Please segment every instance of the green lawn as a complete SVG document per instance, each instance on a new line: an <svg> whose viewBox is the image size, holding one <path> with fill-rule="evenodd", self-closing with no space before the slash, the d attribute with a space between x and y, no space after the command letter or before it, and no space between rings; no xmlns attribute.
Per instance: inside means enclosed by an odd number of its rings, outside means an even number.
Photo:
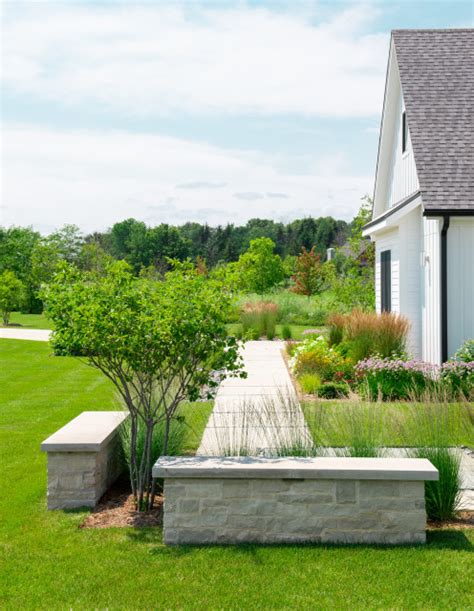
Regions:
<svg viewBox="0 0 474 611"><path fill-rule="evenodd" d="M47 319L43 314L24 314L20 312L12 312L10 318L9 326L14 327L32 329L52 329L52 322Z"/></svg>
<svg viewBox="0 0 474 611"><path fill-rule="evenodd" d="M84 409L114 409L113 389L98 373L74 359L52 357L48 345L35 342L0 340L0 555L0 608L112 608L355 608L472 608L474 604L472 585L474 579L472 557L474 533L466 530L429 533L429 543L424 547L381 548L373 546L293 546L185 547L167 548L161 544L161 529L131 529L83 530L78 527L87 512L47 512L45 506L46 472L45 456L39 451L39 444L44 438Z"/></svg>

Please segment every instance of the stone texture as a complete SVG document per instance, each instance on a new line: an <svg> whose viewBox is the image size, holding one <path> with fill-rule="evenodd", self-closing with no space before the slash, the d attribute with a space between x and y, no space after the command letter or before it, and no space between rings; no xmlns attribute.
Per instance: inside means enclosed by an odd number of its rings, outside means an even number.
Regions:
<svg viewBox="0 0 474 611"><path fill-rule="evenodd" d="M107 488L116 480L123 468L119 453L118 424L113 431L103 429L104 440L100 440L97 436L97 431L94 432L92 442L97 445L100 449L96 451L78 451L71 428L67 429L71 435L71 443L72 451L63 451L55 449L47 450L48 447L57 448L56 442L58 438L54 438L51 445L42 448L48 452L48 474L47 501L48 509L67 509L81 507L94 507ZM81 444L88 443L82 431ZM199 509L199 502L194 502L193 510Z"/></svg>
<svg viewBox="0 0 474 611"><path fill-rule="evenodd" d="M187 479L165 479L164 542L169 545L184 544L288 543L319 542L325 543L394 544L424 543L426 520L423 482L366 480L325 480L249 479Z"/></svg>

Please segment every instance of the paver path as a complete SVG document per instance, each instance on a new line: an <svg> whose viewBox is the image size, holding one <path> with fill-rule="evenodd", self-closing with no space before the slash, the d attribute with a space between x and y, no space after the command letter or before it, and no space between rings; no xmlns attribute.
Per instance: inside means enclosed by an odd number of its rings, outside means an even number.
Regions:
<svg viewBox="0 0 474 611"><path fill-rule="evenodd" d="M6 328L0 328L0 339L18 339L22 340L45 341L49 341L50 335L52 332L51 330L35 329L28 329Z"/></svg>
<svg viewBox="0 0 474 611"><path fill-rule="evenodd" d="M217 392L214 409L204 433L202 441L197 453L202 455L257 454L265 454L278 448L293 446L297 443L309 444L311 438L288 371L282 355L284 343L275 341L249 341L244 346L242 353L247 378L231 378L224 380Z"/></svg>

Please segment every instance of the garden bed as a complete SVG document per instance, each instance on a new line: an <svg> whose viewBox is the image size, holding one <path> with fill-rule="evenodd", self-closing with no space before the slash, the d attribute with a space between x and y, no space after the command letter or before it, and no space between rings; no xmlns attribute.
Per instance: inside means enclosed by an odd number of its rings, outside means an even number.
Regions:
<svg viewBox="0 0 474 611"><path fill-rule="evenodd" d="M86 518L81 525L81 528L92 528L101 529L103 528L132 527L138 528L162 526L163 504L163 497L158 495L155 499L155 503L154 508L150 511L138 512L136 509L128 480L124 478L117 482L103 495L98 504Z"/></svg>

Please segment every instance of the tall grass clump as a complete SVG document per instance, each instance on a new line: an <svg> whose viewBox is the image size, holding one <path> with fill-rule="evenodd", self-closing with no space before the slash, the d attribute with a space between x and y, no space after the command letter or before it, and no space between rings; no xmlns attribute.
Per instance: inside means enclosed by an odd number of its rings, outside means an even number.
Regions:
<svg viewBox="0 0 474 611"><path fill-rule="evenodd" d="M383 415L379 409L374 409L370 406L368 407L362 404L354 404L343 411L339 410L334 412L328 423L329 428L333 429L332 436L340 435L345 442L344 446L337 449L335 453L339 456L352 457L381 457L385 455L385 449L383 446L382 434L383 428Z"/></svg>
<svg viewBox="0 0 474 611"><path fill-rule="evenodd" d="M346 317L345 331L347 339L350 343L350 352L352 359L356 362L377 353L381 358L404 354L406 346L406 340L409 328L408 320L394 313L386 312L379 314L355 310Z"/></svg>
<svg viewBox="0 0 474 611"><path fill-rule="evenodd" d="M473 412L472 407L467 403L459 405L460 409L454 409L447 403L431 403L412 406L409 417L405 422L403 436L406 441L406 445L414 444L416 446L408 451L409 456L428 459L439 471L439 480L425 482L426 511L429 519L439 521L455 518L456 510L459 503L461 487L460 465L461 459L461 451L452 447L451 432L457 428L469 430Z"/></svg>
<svg viewBox="0 0 474 611"><path fill-rule="evenodd" d="M409 323L407 319L394 313L386 312L379 314L354 309L350 314L333 314L326 319L329 326L329 343L334 346L341 345L355 363L374 355L385 357L399 356L405 353Z"/></svg>
<svg viewBox="0 0 474 611"><path fill-rule="evenodd" d="M229 408L229 413L216 411L210 416L208 436L203 445L206 454L222 456L265 456L269 457L292 456L315 456L318 451L308 428L296 395L290 389L280 391L274 396L265 396L258 400L250 400Z"/></svg>
<svg viewBox="0 0 474 611"><path fill-rule="evenodd" d="M278 307L275 303L266 301L261 301L257 302L249 302L244 305L241 310L241 320L244 336L250 336L252 339L256 340L263 336L270 340L275 337L278 312Z"/></svg>
<svg viewBox="0 0 474 611"><path fill-rule="evenodd" d="M330 347L340 344L343 340L345 323L346 321L346 316L342 314L338 313L333 313L327 318L328 332L328 343Z"/></svg>
<svg viewBox="0 0 474 611"><path fill-rule="evenodd" d="M438 469L439 475L439 481L425 481L425 496L426 510L428 518L432 520L439 521L453 519L456 515L456 509L459 502L461 490L460 464L461 460L461 455L459 451L448 447L440 446L438 447L424 447L415 449L412 453L414 457L427 459Z"/></svg>

